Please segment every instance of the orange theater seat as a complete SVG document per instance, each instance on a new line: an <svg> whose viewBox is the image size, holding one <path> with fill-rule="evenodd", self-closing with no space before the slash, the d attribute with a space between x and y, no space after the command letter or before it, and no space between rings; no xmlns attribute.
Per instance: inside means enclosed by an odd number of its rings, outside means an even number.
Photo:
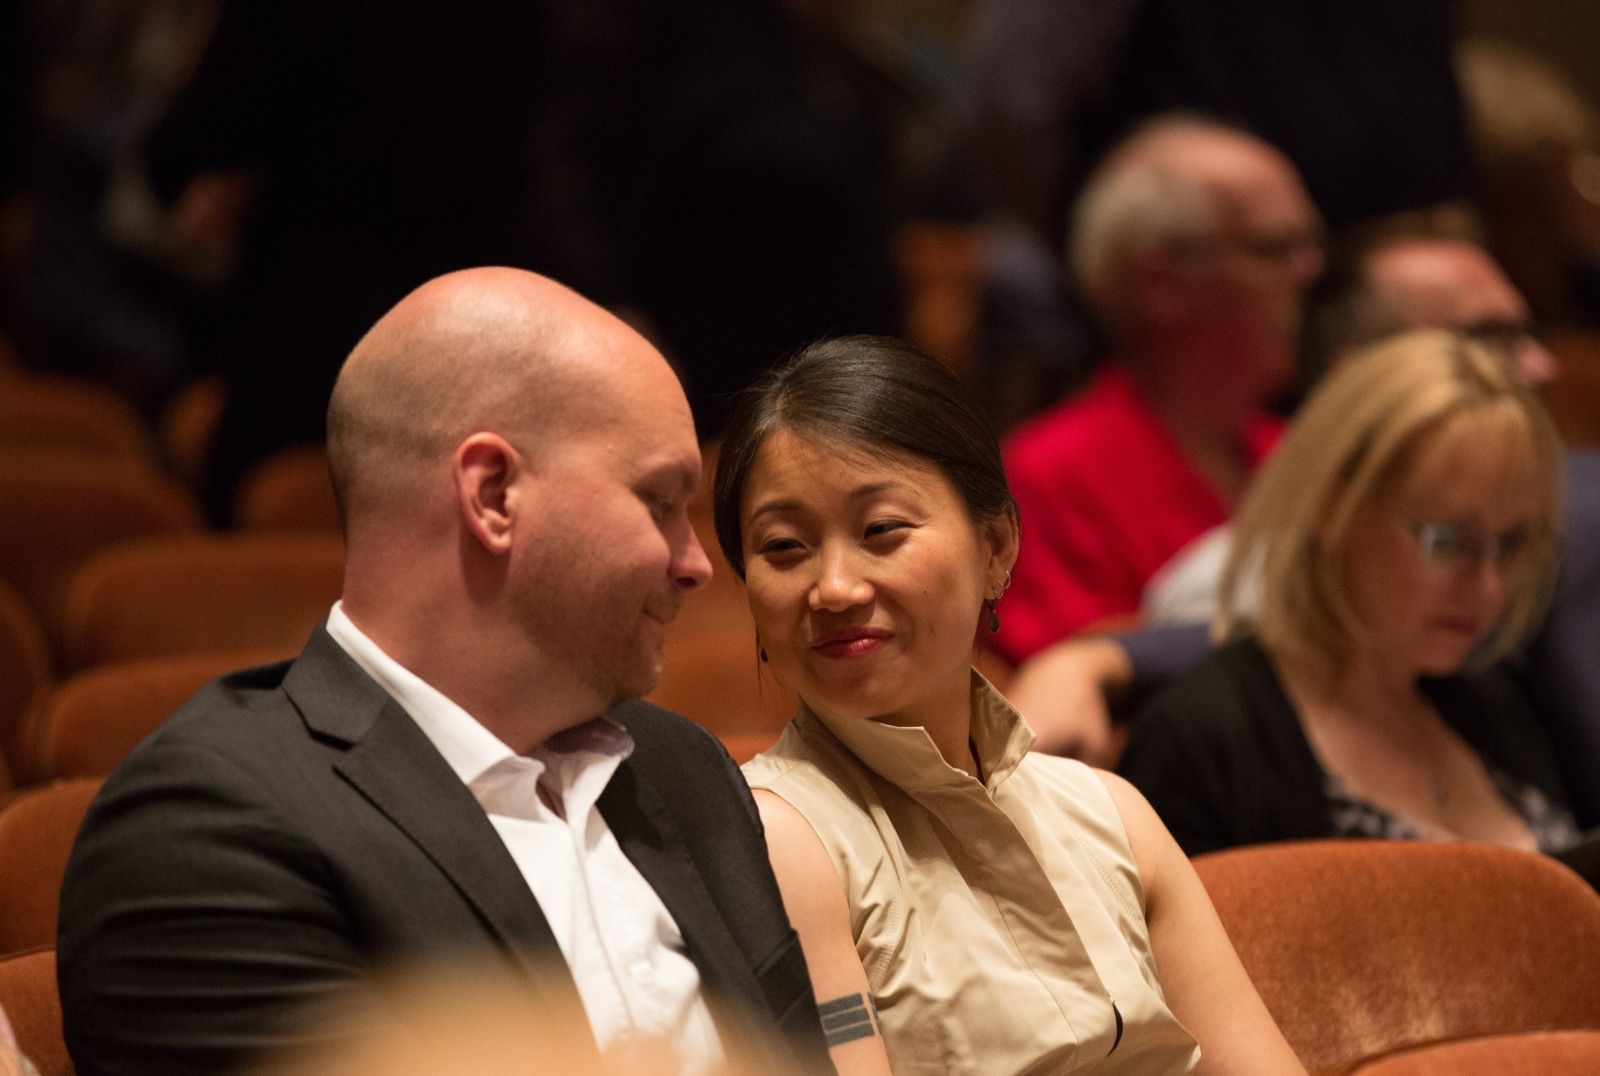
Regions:
<svg viewBox="0 0 1600 1076"><path fill-rule="evenodd" d="M83 561L100 548L121 540L197 530L200 521L198 509L186 491L146 469L92 457L0 452L0 577L15 587L40 615L48 632L57 629L67 580Z"/></svg>
<svg viewBox="0 0 1600 1076"><path fill-rule="evenodd" d="M170 471L191 490L200 488L206 471L212 446L227 393L220 377L210 377L189 385L175 395L166 407L159 424L159 438L162 455Z"/></svg>
<svg viewBox="0 0 1600 1076"><path fill-rule="evenodd" d="M279 453L260 464L241 483L234 514L235 523L244 530L305 531L340 532L340 523L325 451L321 446L304 446Z"/></svg>
<svg viewBox="0 0 1600 1076"><path fill-rule="evenodd" d="M98 666L80 673L53 687L41 705L37 734L40 755L35 770L46 779L106 776L141 739L148 735L207 682L230 671L293 657L293 647L280 651L243 650L135 660Z"/></svg>
<svg viewBox="0 0 1600 1076"><path fill-rule="evenodd" d="M1351 1076L1506 1076L1510 1074L1536 1074L1540 1076L1593 1076L1600 1071L1600 1030L1536 1032L1477 1038L1405 1051L1356 1068Z"/></svg>
<svg viewBox="0 0 1600 1076"><path fill-rule="evenodd" d="M56 974L56 956L52 947L0 959L0 1008L5 1011L18 1041L18 1048L35 1066L41 1076L72 1076L74 1069L65 1046ZM0 1063L0 1071L7 1071Z"/></svg>
<svg viewBox="0 0 1600 1076"><path fill-rule="evenodd" d="M92 382L53 376L0 374L0 450L39 450L47 452L105 456L149 466L154 463L154 440L131 405L111 390Z"/></svg>
<svg viewBox="0 0 1600 1076"><path fill-rule="evenodd" d="M796 708L794 693L780 684L758 662L753 631L738 626L732 631L668 634L665 651L663 677L647 700L687 716L716 734L741 762L774 741Z"/></svg>
<svg viewBox="0 0 1600 1076"><path fill-rule="evenodd" d="M73 669L131 659L244 649L296 652L339 596L342 584L343 546L338 535L261 533L222 536L193 535L126 543L97 554L74 576L65 605L63 635Z"/></svg>
<svg viewBox="0 0 1600 1076"><path fill-rule="evenodd" d="M1600 1029L1600 897L1569 869L1545 857L1485 845L1402 841L1321 841L1244 848L1198 856L1194 863L1250 976L1294 1050L1312 1073L1342 1073L1387 1055L1489 1036L1514 1036L1534 1032Z"/></svg>
<svg viewBox="0 0 1600 1076"><path fill-rule="evenodd" d="M28 763L33 746L32 715L52 679L47 640L35 614L16 591L0 581L0 792L5 788L5 770L16 780L25 779L30 769Z"/></svg>
<svg viewBox="0 0 1600 1076"><path fill-rule="evenodd" d="M100 779L83 779L43 786L20 793L0 810L0 956L55 944L58 904L64 873L76 834L92 798L100 787Z"/></svg>

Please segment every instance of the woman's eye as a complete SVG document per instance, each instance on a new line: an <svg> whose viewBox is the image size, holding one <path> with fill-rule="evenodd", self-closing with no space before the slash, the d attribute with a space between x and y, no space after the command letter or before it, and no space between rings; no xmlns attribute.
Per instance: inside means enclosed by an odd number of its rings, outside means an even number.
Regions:
<svg viewBox="0 0 1600 1076"><path fill-rule="evenodd" d="M770 556L793 552L801 548L801 543L796 539L785 537L766 539L759 545L758 552L763 555Z"/></svg>
<svg viewBox="0 0 1600 1076"><path fill-rule="evenodd" d="M865 536L869 539L880 537L910 527L908 523L898 520L884 520L874 522L868 525L865 530Z"/></svg>

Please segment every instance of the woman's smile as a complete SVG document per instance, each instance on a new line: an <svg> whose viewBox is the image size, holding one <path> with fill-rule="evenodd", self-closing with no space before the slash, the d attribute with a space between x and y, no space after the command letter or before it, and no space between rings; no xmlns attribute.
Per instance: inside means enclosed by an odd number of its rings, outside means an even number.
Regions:
<svg viewBox="0 0 1600 1076"><path fill-rule="evenodd" d="M865 657L880 650L894 634L886 628L863 626L827 632L816 637L810 646L813 651L829 658L850 659Z"/></svg>

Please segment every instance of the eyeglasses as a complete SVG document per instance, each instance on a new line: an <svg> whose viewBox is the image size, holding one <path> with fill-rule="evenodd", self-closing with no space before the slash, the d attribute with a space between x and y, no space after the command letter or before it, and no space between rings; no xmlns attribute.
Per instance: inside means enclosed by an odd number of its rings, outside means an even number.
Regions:
<svg viewBox="0 0 1600 1076"><path fill-rule="evenodd" d="M1524 525L1496 534L1488 534L1471 525L1440 521L1418 521L1402 516L1398 519L1414 537L1423 562L1432 568L1453 574L1461 574L1478 570L1484 562L1490 560L1503 572L1515 570L1523 564L1530 552L1546 539L1532 527Z"/></svg>
<svg viewBox="0 0 1600 1076"><path fill-rule="evenodd" d="M1489 319L1468 325L1460 326L1457 331L1484 346L1496 354L1508 360L1514 360L1522 349L1535 341L1535 330L1527 320L1507 320Z"/></svg>
<svg viewBox="0 0 1600 1076"><path fill-rule="evenodd" d="M1195 255L1211 254L1221 250L1237 251L1255 259L1268 262L1285 263L1297 258L1310 255L1320 256L1323 252L1323 241L1319 231L1296 230L1256 233L1225 233L1203 238L1195 238L1183 245Z"/></svg>

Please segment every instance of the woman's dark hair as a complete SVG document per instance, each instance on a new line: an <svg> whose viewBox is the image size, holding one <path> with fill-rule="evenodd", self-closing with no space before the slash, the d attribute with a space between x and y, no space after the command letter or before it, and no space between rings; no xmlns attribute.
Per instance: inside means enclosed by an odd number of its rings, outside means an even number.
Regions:
<svg viewBox="0 0 1600 1076"><path fill-rule="evenodd" d="M855 335L820 341L782 361L739 395L722 442L714 483L715 528L722 551L740 579L746 575L739 518L743 492L760 447L774 432L784 429L816 442L886 457L909 456L936 466L958 491L971 517L980 523L1017 510L1007 483L994 427L958 379L940 363L899 339Z"/></svg>

